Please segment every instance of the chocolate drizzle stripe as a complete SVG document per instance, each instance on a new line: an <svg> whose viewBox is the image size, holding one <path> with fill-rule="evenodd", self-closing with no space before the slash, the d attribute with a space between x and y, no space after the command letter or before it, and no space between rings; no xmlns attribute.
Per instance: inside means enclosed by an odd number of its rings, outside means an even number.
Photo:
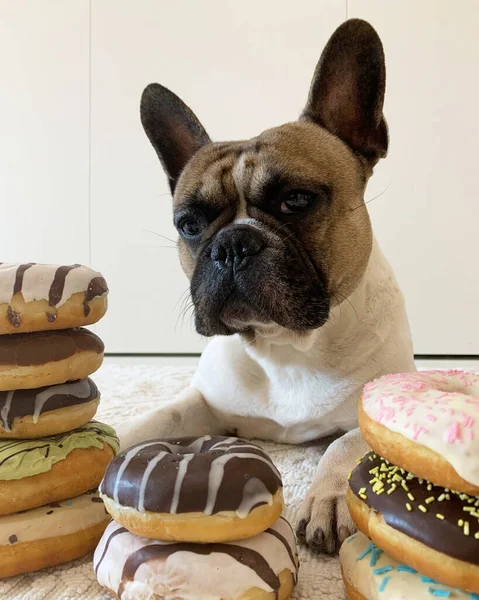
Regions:
<svg viewBox="0 0 479 600"><path fill-rule="evenodd" d="M193 512L203 512L206 516L225 511L235 512L244 519L258 506L271 503L273 497L282 486L281 477L271 461L261 448L236 438L230 438L205 436L198 438L181 438L149 441L135 446L121 453L111 462L101 485L101 492L118 504L142 511L175 514Z"/></svg>
<svg viewBox="0 0 479 600"><path fill-rule="evenodd" d="M286 538L277 531L271 528L269 528L264 532L271 535L281 542L285 548L288 554L291 561L292 567L292 571L294 574L294 584L298 583L297 582L296 565L296 561L294 556L290 545L287 541Z"/></svg>
<svg viewBox="0 0 479 600"><path fill-rule="evenodd" d="M74 269L79 267L79 265L71 265L67 266L61 266L56 270L49 292L49 306L56 306L60 302L62 298L65 285L66 278L69 272Z"/></svg>
<svg viewBox="0 0 479 600"><path fill-rule="evenodd" d="M28 263L19 265L18 270L17 268L15 279L13 291L13 296L22 290L24 274L27 269L36 264L37 263Z"/></svg>
<svg viewBox="0 0 479 600"><path fill-rule="evenodd" d="M136 551L129 556L124 565L121 582L118 591L118 596L121 597L128 582L133 581L137 570L143 563L158 559L167 558L177 552L189 552L205 556L215 553L220 553L228 555L242 565L250 569L271 588L277 600L280 587L280 580L266 560L257 552L249 548L227 544L213 544L203 545L199 544L177 543L179 544L162 545L154 544L146 546Z"/></svg>
<svg viewBox="0 0 479 600"><path fill-rule="evenodd" d="M108 538L106 542L101 556L98 562L95 567L95 574L98 574L98 571L108 551L110 544L114 538L121 534L125 533L129 533L126 528L121 527L113 531Z"/></svg>

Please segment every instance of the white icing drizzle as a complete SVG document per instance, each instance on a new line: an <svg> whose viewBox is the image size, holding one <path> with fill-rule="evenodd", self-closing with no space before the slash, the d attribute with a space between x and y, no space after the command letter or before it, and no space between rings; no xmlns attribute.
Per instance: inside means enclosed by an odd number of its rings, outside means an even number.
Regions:
<svg viewBox="0 0 479 600"><path fill-rule="evenodd" d="M22 512L0 517L0 546L13 546L18 543L22 543L70 534L96 525L105 521L109 521L110 517L106 513L104 505L100 499L97 491L70 499Z"/></svg>
<svg viewBox="0 0 479 600"><path fill-rule="evenodd" d="M12 430L8 423L8 419L12 401L15 391L8 391L5 403L0 412L0 417L2 421L4 430L10 433Z"/></svg>
<svg viewBox="0 0 479 600"><path fill-rule="evenodd" d="M159 462L169 453L165 452L161 452L149 462L143 474L140 486L139 492L138 509L140 512L144 511L145 490L150 476L152 472Z"/></svg>
<svg viewBox="0 0 479 600"><path fill-rule="evenodd" d="M252 478L246 482L244 489L242 501L236 512L240 518L246 518L257 504L272 504L273 497L261 480L257 478Z"/></svg>
<svg viewBox="0 0 479 600"><path fill-rule="evenodd" d="M158 441L149 442L135 446L126 452L124 459L119 469L116 477L113 495L115 502L119 503L118 492L119 484L122 476L127 467L133 458L143 449L150 446L158 445Z"/></svg>
<svg viewBox="0 0 479 600"><path fill-rule="evenodd" d="M171 454L180 454L184 455L193 454L197 454L200 452L204 442L211 440L211 436L207 435L196 439L190 444L186 446L181 446L183 445L169 443L165 441L157 441L156 443L167 448L171 451Z"/></svg>
<svg viewBox="0 0 479 600"><path fill-rule="evenodd" d="M90 394L90 381L86 378L75 382L52 386L37 394L35 398L35 401L33 417L33 423L37 424L44 405L51 397L59 394L72 395L78 398L87 398Z"/></svg>
<svg viewBox="0 0 479 600"><path fill-rule="evenodd" d="M170 511L171 514L176 514L179 502L181 487L182 484L187 471L188 464L194 456L194 454L187 454L189 455L184 455L183 459L180 463L177 476L175 483L174 493L173 496Z"/></svg>
<svg viewBox="0 0 479 600"><path fill-rule="evenodd" d="M258 460L263 462L273 469L274 467L270 461L258 455L251 453L234 453L220 456L212 462L209 475L208 488L208 494L205 508L203 512L206 515L212 515L216 502L217 494L223 478L224 468L227 462L233 458L246 458ZM276 469L273 470L277 473Z"/></svg>

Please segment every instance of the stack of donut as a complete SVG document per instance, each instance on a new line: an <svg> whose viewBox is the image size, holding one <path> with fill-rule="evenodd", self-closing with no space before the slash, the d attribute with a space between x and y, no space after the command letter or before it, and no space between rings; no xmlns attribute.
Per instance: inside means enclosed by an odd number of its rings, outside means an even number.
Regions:
<svg viewBox="0 0 479 600"><path fill-rule="evenodd" d="M298 561L293 532L288 522L282 517L283 501L281 477L270 458L259 446L235 437L204 436L197 438L185 438L154 440L139 444L120 453L111 463L100 486L100 495L114 520L107 528L94 555L94 567L99 583L122 600L142 598L186 598L190 599L221 598L232 600L289 600L297 579Z"/></svg>
<svg viewBox="0 0 479 600"><path fill-rule="evenodd" d="M97 410L100 394L90 376L102 364L104 347L100 338L81 326L97 322L106 313L108 288L101 274L79 265L63 266L53 265L0 263L0 578L59 564L84 555L93 550L110 520L97 489L109 462L120 448L114 431L107 425L91 420Z"/></svg>
<svg viewBox="0 0 479 600"><path fill-rule="evenodd" d="M388 375L366 385L360 402L359 421L363 436L372 450L359 461L350 478L347 499L351 515L360 532L345 541L340 553L343 576L350 600L363 600L411 598L421 600L436 597L456 599L465 598L479 600L479 375L455 370Z"/></svg>

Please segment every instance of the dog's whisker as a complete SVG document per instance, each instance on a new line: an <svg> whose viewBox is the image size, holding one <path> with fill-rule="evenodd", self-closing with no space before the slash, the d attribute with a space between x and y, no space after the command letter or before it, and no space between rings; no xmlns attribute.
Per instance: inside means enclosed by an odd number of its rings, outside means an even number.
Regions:
<svg viewBox="0 0 479 600"><path fill-rule="evenodd" d="M175 248L177 244L177 241L167 237L161 234L148 229L143 229L144 232L150 233L161 238L174 244L175 244Z"/></svg>
<svg viewBox="0 0 479 600"><path fill-rule="evenodd" d="M357 324L359 325L359 317L356 309L352 303L347 296L344 295L340 292L336 290L334 293L334 295L339 294L339 296L343 298L350 305L354 312L357 320ZM341 303L339 305L341 308Z"/></svg>
<svg viewBox="0 0 479 600"><path fill-rule="evenodd" d="M349 210L348 213L351 213L362 207L364 207L368 204L382 196L389 188L390 187L392 182L390 182L381 192L372 198L364 202L356 207Z"/></svg>

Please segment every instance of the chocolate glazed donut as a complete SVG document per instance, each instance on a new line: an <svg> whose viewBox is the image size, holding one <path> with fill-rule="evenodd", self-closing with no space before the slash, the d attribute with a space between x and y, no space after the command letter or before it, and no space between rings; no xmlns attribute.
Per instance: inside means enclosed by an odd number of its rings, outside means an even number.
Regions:
<svg viewBox="0 0 479 600"><path fill-rule="evenodd" d="M200 438L167 439L140 444L119 454L110 464L100 488L100 492L111 498L120 505L158 513L177 513L200 512L210 515L223 511L234 511L246 517L249 512L272 497L282 486L280 475L267 455L257 446L236 438L204 436ZM244 496L252 498L261 496L265 499L250 505Z"/></svg>
<svg viewBox="0 0 479 600"><path fill-rule="evenodd" d="M90 378L53 386L49 386L33 389L0 392L0 421L5 431L10 432L15 419L20 417L31 416L36 424L40 416L45 412L89 402L99 397L98 388Z"/></svg>
<svg viewBox="0 0 479 600"><path fill-rule="evenodd" d="M99 490L107 509L115 520L137 535L165 541L207 543L219 543L251 537L270 527L279 517L283 508L282 484L280 475L267 454L256 445L234 437L205 436L198 438L182 438L151 441L139 444L123 452L111 462Z"/></svg>

